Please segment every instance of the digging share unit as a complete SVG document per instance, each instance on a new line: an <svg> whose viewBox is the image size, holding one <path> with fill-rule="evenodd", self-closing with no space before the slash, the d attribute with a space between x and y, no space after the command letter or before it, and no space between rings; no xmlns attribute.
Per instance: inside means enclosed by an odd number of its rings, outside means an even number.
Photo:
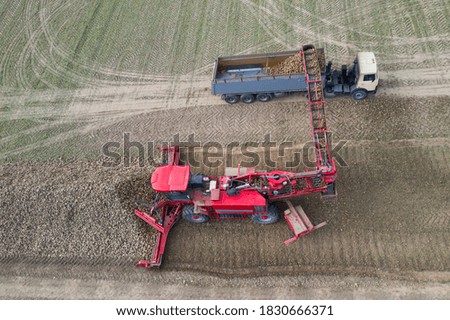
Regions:
<svg viewBox="0 0 450 320"><path fill-rule="evenodd" d="M148 260L139 261L138 266L160 267L169 233L172 227L181 217L193 223L204 223L211 219L250 218L256 223L269 224L278 221L279 217L274 201L284 201L287 206L284 217L294 235L285 241L286 245L306 234L326 224L326 221L314 226L301 207L295 206L288 200L301 195L320 192L323 197L332 198L336 196L335 182L336 176L336 166L330 154L330 136L326 125L323 88L317 51L313 45L306 45L299 53L303 66L308 97L312 136L315 148L316 170L299 173L276 170L268 172L257 171L253 168L225 168L225 175L219 177L200 174L191 174L189 165L180 165L179 160L180 156L178 146L165 147L160 149L167 157L165 164L157 168L151 177L152 188L158 192L155 202L149 213L135 210L135 214L157 230L157 237L151 255ZM166 199L159 200L160 194L164 194Z"/></svg>

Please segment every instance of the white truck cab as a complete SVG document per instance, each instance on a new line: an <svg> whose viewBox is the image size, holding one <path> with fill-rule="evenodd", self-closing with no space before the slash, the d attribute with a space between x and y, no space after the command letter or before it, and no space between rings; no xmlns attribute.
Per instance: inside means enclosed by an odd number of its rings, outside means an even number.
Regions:
<svg viewBox="0 0 450 320"><path fill-rule="evenodd" d="M353 64L349 66L345 64L341 66L341 70L332 69L332 61L328 62L325 72L325 95L328 97L332 97L338 94L348 94L355 100L363 100L370 94L375 94L376 92L379 81L379 77L375 55L373 52L359 52L356 56Z"/></svg>
<svg viewBox="0 0 450 320"><path fill-rule="evenodd" d="M358 52L355 63L356 71L356 90L360 89L364 90L368 92L372 92L376 91L378 85L379 79L377 65L375 56L373 52Z"/></svg>

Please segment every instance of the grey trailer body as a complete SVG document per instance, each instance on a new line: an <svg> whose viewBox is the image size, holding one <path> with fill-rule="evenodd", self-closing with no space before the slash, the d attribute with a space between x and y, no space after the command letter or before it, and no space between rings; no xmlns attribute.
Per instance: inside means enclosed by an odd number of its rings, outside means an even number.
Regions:
<svg viewBox="0 0 450 320"><path fill-rule="evenodd" d="M262 93L279 93L301 91L306 91L306 81L304 75L294 75L266 76L268 75L260 76L251 76L244 74L242 75L236 75L236 77L231 79L216 80L212 85L212 93L216 95L223 94L242 94L249 93L253 94Z"/></svg>
<svg viewBox="0 0 450 320"><path fill-rule="evenodd" d="M286 52L235 56L227 57L220 57L216 59L212 81L211 91L215 95L238 95L247 94L270 93L272 94L302 91L306 91L306 82L304 73L280 75L268 75L267 70L288 58L297 54L298 55L300 51L288 51Z"/></svg>

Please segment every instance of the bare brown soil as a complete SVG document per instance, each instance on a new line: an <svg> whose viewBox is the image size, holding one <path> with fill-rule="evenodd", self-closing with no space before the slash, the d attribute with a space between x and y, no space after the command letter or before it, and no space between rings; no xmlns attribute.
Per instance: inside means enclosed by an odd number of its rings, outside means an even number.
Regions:
<svg viewBox="0 0 450 320"><path fill-rule="evenodd" d="M181 220L171 232L162 271L134 270L133 263L147 256L150 250L152 230L131 213L135 202L151 202L152 194L148 180L153 167L102 167L102 161L75 161L21 162L1 165L0 205L3 215L0 224L0 275L5 281L3 297L55 297L55 292L70 297L87 297L93 282L98 285L97 298L137 297L137 288L146 286L147 297L198 298L191 293L205 287L202 297L238 298L240 294L246 294L246 298L321 298L448 298L450 275L447 244L450 240L450 216L448 207L449 173L449 132L444 123L448 113L444 99L406 99L377 97L358 104L344 97L329 103L328 116L330 128L337 133L334 142L343 139L349 140L340 153L348 165L338 169L338 198L336 202L323 202L315 195L297 199L314 222L329 221L327 226L285 247L282 241L289 237L289 229L283 221L269 226L256 225L248 221L215 221L202 225L193 225ZM137 116L97 130L96 135L102 142L112 138L129 128L133 128L133 137L139 141L148 137L157 140L169 139L178 129L182 138L193 131L201 141L214 140L220 142L261 140L264 133L273 132L273 141L292 140L297 143L308 141L307 112L302 99L298 103L286 102L263 104L182 109ZM174 118L184 119L184 127L169 125ZM17 286L19 279L29 279L30 287ZM110 290L122 286L129 289L129 296L120 290ZM283 159L275 157L277 167L283 167ZM231 134L223 135L224 121ZM42 285L51 287L55 291L39 289ZM219 167L208 173L221 174ZM77 283L80 289L67 290ZM222 120L216 122L211 111ZM275 106L280 114L273 113ZM196 170L207 171L205 167Z"/></svg>

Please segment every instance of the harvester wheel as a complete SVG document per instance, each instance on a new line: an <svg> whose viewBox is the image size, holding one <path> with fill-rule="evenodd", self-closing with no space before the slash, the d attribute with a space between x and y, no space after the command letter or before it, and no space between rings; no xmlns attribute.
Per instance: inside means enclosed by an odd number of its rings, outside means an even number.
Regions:
<svg viewBox="0 0 450 320"><path fill-rule="evenodd" d="M367 96L367 91L363 89L357 89L351 93L352 97L355 100L362 100L366 98Z"/></svg>
<svg viewBox="0 0 450 320"><path fill-rule="evenodd" d="M272 204L271 203L268 207L267 213L257 214L253 214L251 217L252 221L261 224L271 224L277 222L279 219L279 214L276 206Z"/></svg>
<svg viewBox="0 0 450 320"><path fill-rule="evenodd" d="M235 104L239 101L239 97L236 95L226 95L224 99L228 104Z"/></svg>
<svg viewBox="0 0 450 320"><path fill-rule="evenodd" d="M247 104L253 103L255 100L255 96L252 94L243 94L245 95L241 95L241 101Z"/></svg>
<svg viewBox="0 0 450 320"><path fill-rule="evenodd" d="M261 102L268 102L272 100L272 95L270 94L265 93L261 93L256 96L256 99Z"/></svg>
<svg viewBox="0 0 450 320"><path fill-rule="evenodd" d="M194 212L194 206L192 205L187 205L183 207L182 212L182 218L186 220L193 223L203 223L209 221L209 216L203 214L195 213Z"/></svg>

